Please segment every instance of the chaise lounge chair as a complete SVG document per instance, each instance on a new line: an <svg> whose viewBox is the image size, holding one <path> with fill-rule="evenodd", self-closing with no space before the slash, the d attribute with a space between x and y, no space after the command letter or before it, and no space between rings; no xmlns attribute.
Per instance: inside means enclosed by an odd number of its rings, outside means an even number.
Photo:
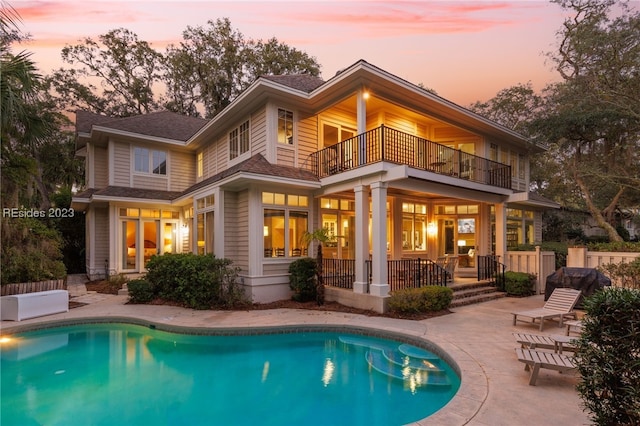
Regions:
<svg viewBox="0 0 640 426"><path fill-rule="evenodd" d="M574 370L576 366L573 361L572 357L554 352L550 352L538 351L533 349L519 348L515 349L519 361L525 363L525 371L531 370L529 385L535 386L538 375L540 369L543 368L564 372Z"/></svg>
<svg viewBox="0 0 640 426"><path fill-rule="evenodd" d="M559 318L559 327L563 326L564 317L577 318L573 309L582 291L568 288L556 288L542 308L518 312L512 312L513 318L513 325L515 325L519 317L531 318L531 322L535 323L536 319L540 320L539 330L543 330L545 320Z"/></svg>
<svg viewBox="0 0 640 426"><path fill-rule="evenodd" d="M565 350L574 351L576 350L575 341L577 338L563 335L549 335L551 336L523 333L512 333L517 343L521 344L521 347L527 349L552 349L556 352L561 353Z"/></svg>

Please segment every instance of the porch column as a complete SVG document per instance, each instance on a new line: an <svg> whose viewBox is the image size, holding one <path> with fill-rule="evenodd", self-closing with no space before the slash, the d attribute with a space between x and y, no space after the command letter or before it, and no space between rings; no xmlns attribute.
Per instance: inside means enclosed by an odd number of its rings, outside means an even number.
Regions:
<svg viewBox="0 0 640 426"><path fill-rule="evenodd" d="M357 118L356 116L357 124L357 135L363 135L366 131L366 100L367 96L365 96L366 90L362 87L357 93ZM358 146L358 164L363 166L366 162L366 145L365 141L363 137L359 137L357 142Z"/></svg>
<svg viewBox="0 0 640 426"><path fill-rule="evenodd" d="M387 184L383 182L376 182L371 185L372 211L372 282L369 293L372 295L384 297L388 295L389 291L389 286L387 280L387 250L386 211Z"/></svg>
<svg viewBox="0 0 640 426"><path fill-rule="evenodd" d="M365 262L368 258L369 247L368 240L368 225L369 221L368 200L368 191L366 186L358 185L354 187L355 197L355 280L353 286L354 293L367 293L367 286L368 286L365 267Z"/></svg>
<svg viewBox="0 0 640 426"><path fill-rule="evenodd" d="M497 203L494 205L495 209L495 223L496 227L495 236L496 240L495 243L495 254L500 257L500 262L506 264L507 260L506 255L507 247L506 240L507 220L506 203Z"/></svg>
<svg viewBox="0 0 640 426"><path fill-rule="evenodd" d="M224 207L224 191L217 187L213 191L215 208L214 213L214 244L213 251L217 258L226 258L224 240L225 242L225 230Z"/></svg>

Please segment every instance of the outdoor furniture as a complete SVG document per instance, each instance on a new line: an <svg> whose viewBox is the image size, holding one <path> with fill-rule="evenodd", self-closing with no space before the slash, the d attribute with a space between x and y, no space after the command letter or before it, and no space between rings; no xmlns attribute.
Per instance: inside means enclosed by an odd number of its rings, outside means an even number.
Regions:
<svg viewBox="0 0 640 426"><path fill-rule="evenodd" d="M520 343L522 348L535 349L552 349L558 353L562 353L564 349L575 351L575 345L572 343L575 339L569 336L561 335L551 335L549 336L523 333L512 333L517 342Z"/></svg>
<svg viewBox="0 0 640 426"><path fill-rule="evenodd" d="M563 321L565 317L575 318L575 313L573 309L577 301L581 294L579 290L564 288L556 288L542 308L512 313L513 317L513 325L515 325L519 317L531 318L531 322L535 323L536 319L540 321L539 330L543 330L545 320L559 318L559 327L563 327Z"/></svg>
<svg viewBox="0 0 640 426"><path fill-rule="evenodd" d="M515 349L518 361L525 363L525 371L531 371L529 385L535 386L539 371L542 368L554 370L561 372L569 371L577 368L573 361L572 357L558 353L552 352L538 351L533 349L519 348Z"/></svg>
<svg viewBox="0 0 640 426"><path fill-rule="evenodd" d="M572 320L570 321L566 321L565 324L567 328L566 330L566 334L568 337L572 333L574 333L581 334L583 326L583 324L582 320Z"/></svg>
<svg viewBox="0 0 640 426"><path fill-rule="evenodd" d="M67 290L49 290L45 291L5 296L0 297L1 301L1 320L8 320L19 321L26 319L62 312L68 312L69 308L69 295Z"/></svg>
<svg viewBox="0 0 640 426"><path fill-rule="evenodd" d="M449 283L453 282L453 280L455 269L457 265L458 259L458 257L449 257L445 266L445 268L447 275L447 283Z"/></svg>

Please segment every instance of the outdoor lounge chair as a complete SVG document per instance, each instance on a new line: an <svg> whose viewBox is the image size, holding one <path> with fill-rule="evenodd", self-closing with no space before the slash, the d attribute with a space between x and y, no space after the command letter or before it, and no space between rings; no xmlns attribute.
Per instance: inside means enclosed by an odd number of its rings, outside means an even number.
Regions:
<svg viewBox="0 0 640 426"><path fill-rule="evenodd" d="M533 349L519 348L515 349L519 361L525 363L525 371L531 371L529 385L535 386L539 370L542 368L554 370L561 372L569 371L575 369L576 367L571 356L569 356L553 352L538 351Z"/></svg>
<svg viewBox="0 0 640 426"><path fill-rule="evenodd" d="M512 333L517 343L520 343L522 348L533 349L552 349L556 352L561 353L565 350L576 351L575 342L573 341L577 338L563 335L549 335L551 336L523 333Z"/></svg>
<svg viewBox="0 0 640 426"><path fill-rule="evenodd" d="M519 317L524 317L531 318L533 323L539 318L540 323L539 330L543 330L545 320L559 318L559 327L563 327L563 321L565 317L575 318L576 316L573 309L582 291L568 288L556 288L550 296L542 308L518 312L512 312L513 318L513 325L515 325Z"/></svg>

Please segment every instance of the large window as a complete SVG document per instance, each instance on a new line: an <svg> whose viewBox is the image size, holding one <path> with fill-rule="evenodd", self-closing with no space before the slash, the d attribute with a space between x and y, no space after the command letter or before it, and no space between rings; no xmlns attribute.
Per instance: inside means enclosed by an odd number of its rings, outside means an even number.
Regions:
<svg viewBox="0 0 640 426"><path fill-rule="evenodd" d="M164 151L153 150L145 148L135 147L134 150L134 171L140 173L146 173L158 175L167 175L167 167L166 165L167 155Z"/></svg>
<svg viewBox="0 0 640 426"><path fill-rule="evenodd" d="M424 251L428 248L426 246L427 234L427 206L423 204L406 203L402 203L403 218L402 221L402 246L404 251Z"/></svg>
<svg viewBox="0 0 640 426"><path fill-rule="evenodd" d="M214 241L214 215L215 199L214 195L210 195L196 199L196 238L197 254L213 253Z"/></svg>
<svg viewBox="0 0 640 426"><path fill-rule="evenodd" d="M264 207L263 233L264 257L285 257L289 256L296 257L307 254L307 247L302 238L308 229L308 211L300 209L308 207L308 200L307 196L268 192L262 192L262 199Z"/></svg>
<svg viewBox="0 0 640 426"><path fill-rule="evenodd" d="M278 133L277 137L278 143L292 145L293 143L293 113L294 112L279 108L278 111Z"/></svg>
<svg viewBox="0 0 640 426"><path fill-rule="evenodd" d="M230 159L234 159L243 154L249 151L249 131L250 127L249 125L249 121L247 120L238 127L232 130L229 134L229 147Z"/></svg>

